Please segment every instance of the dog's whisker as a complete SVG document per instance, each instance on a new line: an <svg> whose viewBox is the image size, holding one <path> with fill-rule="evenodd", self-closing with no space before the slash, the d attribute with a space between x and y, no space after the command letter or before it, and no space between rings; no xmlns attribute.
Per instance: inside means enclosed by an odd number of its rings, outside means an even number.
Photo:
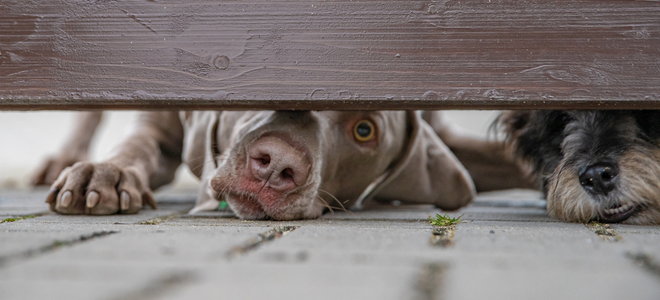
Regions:
<svg viewBox="0 0 660 300"><path fill-rule="evenodd" d="M328 208L331 214L335 214L334 213L333 207L330 206L328 202L319 195L318 194L315 198L320 200L322 205L327 208Z"/></svg>
<svg viewBox="0 0 660 300"><path fill-rule="evenodd" d="M323 190L324 189L319 188L319 192L322 192L328 195L329 196L336 202L340 205L340 209L345 212L347 211L346 207L343 204L339 199L332 194L327 191Z"/></svg>

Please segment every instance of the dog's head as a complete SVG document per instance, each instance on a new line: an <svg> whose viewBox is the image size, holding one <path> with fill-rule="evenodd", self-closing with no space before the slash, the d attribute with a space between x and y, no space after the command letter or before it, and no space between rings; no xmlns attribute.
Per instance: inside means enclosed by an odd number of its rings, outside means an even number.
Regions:
<svg viewBox="0 0 660 300"><path fill-rule="evenodd" d="M595 220L606 222L621 222L635 224L660 224L660 111L512 111L503 113L499 120L508 135L508 141L512 143L518 154L532 163L548 202L548 212L562 220L584 222Z"/></svg>
<svg viewBox="0 0 660 300"><path fill-rule="evenodd" d="M455 209L464 205L472 199L474 188L464 168L417 113L398 111L348 112L328 111L315 112L268 111L222 112L211 132L215 132L211 146L214 151L215 167L209 179L212 192L217 199L224 198L240 218L288 220L319 217L329 207L350 206L357 200L368 198L387 199L437 204L440 208Z"/></svg>

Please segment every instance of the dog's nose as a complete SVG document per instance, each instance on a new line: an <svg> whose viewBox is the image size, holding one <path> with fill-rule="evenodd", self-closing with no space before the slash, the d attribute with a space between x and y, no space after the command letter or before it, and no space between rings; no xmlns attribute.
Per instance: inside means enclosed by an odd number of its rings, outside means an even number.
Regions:
<svg viewBox="0 0 660 300"><path fill-rule="evenodd" d="M608 163L598 163L590 166L583 171L579 176L580 184L588 191L595 194L601 194L606 195L615 188L615 179L618 174L618 171L615 165Z"/></svg>
<svg viewBox="0 0 660 300"><path fill-rule="evenodd" d="M285 141L277 137L267 136L259 139L248 147L248 167L253 177L263 182L273 189L282 192L286 192L291 190L298 186L303 185L307 180L310 165L303 150L297 148Z"/></svg>

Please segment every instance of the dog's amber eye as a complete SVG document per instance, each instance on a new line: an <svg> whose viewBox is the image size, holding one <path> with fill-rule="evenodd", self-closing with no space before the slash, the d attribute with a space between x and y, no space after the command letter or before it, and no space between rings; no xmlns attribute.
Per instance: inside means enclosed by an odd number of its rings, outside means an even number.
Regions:
<svg viewBox="0 0 660 300"><path fill-rule="evenodd" d="M354 138L359 142L366 142L370 141L374 139L376 134L376 130L375 126L371 121L367 120L360 120L354 125L353 132Z"/></svg>

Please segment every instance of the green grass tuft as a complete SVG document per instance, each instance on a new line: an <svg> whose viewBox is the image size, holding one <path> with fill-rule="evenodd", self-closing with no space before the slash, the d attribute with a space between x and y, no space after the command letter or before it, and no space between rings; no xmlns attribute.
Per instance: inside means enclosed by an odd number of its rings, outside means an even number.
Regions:
<svg viewBox="0 0 660 300"><path fill-rule="evenodd" d="M5 223L13 222L22 220L29 219L37 217L38 216L32 215L25 215L27 216L23 216L12 218L7 218L0 220L0 224Z"/></svg>
<svg viewBox="0 0 660 300"><path fill-rule="evenodd" d="M447 215L436 214L435 217L429 217L429 223L435 226L450 226L458 224L461 222L461 216L454 218Z"/></svg>

